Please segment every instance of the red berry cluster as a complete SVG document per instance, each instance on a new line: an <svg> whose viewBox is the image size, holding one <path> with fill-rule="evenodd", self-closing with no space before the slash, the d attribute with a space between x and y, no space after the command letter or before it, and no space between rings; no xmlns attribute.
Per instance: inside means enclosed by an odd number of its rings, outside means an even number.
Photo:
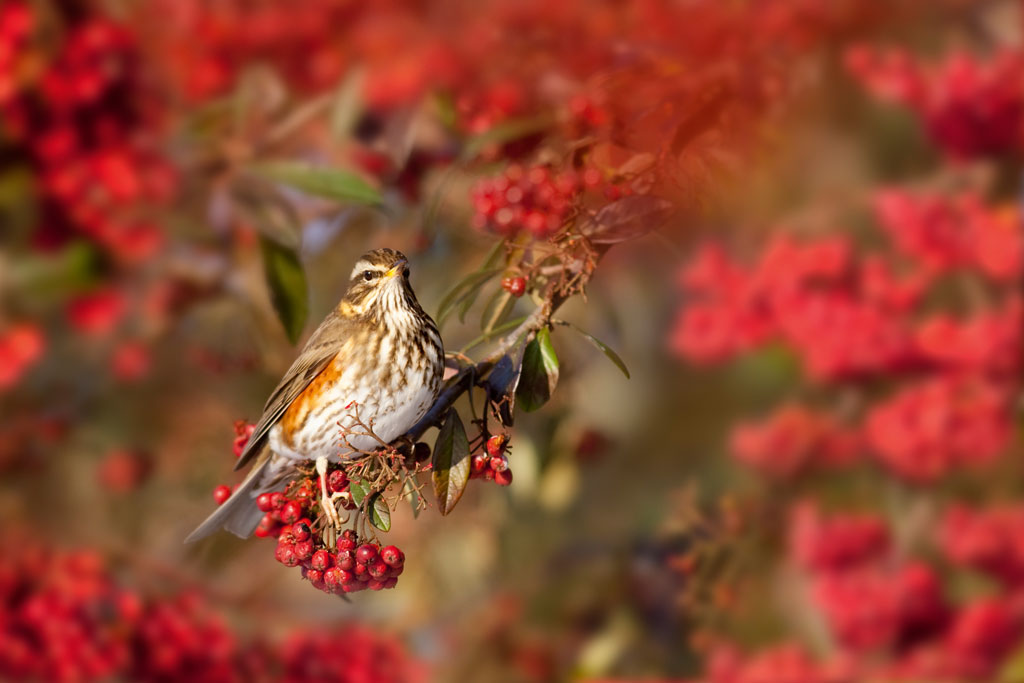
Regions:
<svg viewBox="0 0 1024 683"><path fill-rule="evenodd" d="M16 384L20 379L42 356L45 346L45 339L39 327L32 323L27 322L11 326L0 331L0 391L8 389Z"/></svg>
<svg viewBox="0 0 1024 683"><path fill-rule="evenodd" d="M43 199L37 241L44 245L58 243L76 234L88 236L124 263L137 263L153 255L163 240L161 231L145 217L144 207L167 202L175 191L177 177L165 159L155 151L145 130L160 129L161 118L154 94L143 83L135 39L126 28L107 19L86 14L68 18L63 40L54 54L45 54L28 40L19 41L15 58L42 62L43 68L33 70L34 78L20 78L5 98L0 98L0 120L17 145L21 160L35 168ZM5 7L5 15L31 14L28 26L37 23L31 7L17 1ZM0 80L12 77L0 68Z"/></svg>
<svg viewBox="0 0 1024 683"><path fill-rule="evenodd" d="M404 554L395 546L380 547L377 543L360 542L354 531L345 530L332 549L325 545L314 514L319 506L319 482L315 476L292 482L285 491L262 493L256 500L258 508L265 513L255 532L256 537L277 537L275 558L287 567L301 567L302 575L321 591L338 594L356 592L367 589L378 590L394 587L404 567ZM327 474L327 485L329 493L349 493L350 483L344 471L333 467ZM343 505L350 510L356 506L347 497Z"/></svg>
<svg viewBox="0 0 1024 683"><path fill-rule="evenodd" d="M798 242L787 234L772 238L752 267L733 260L718 246L705 246L680 277L690 298L677 321L671 342L677 352L695 361L712 362L733 358L779 342L799 356L810 380L848 389L889 387L889 396L873 390L857 411L844 411L841 420L808 408L785 406L763 423L738 427L733 436L733 450L740 459L775 476L793 476L812 464L839 465L854 462L864 450L901 477L923 484L965 466L989 463L1005 449L1012 431L1011 412L1020 368L1024 307L1014 284L1024 270L1024 236L1017 225L1018 211L986 207L973 197L946 198L885 191L877 203L879 224L892 240L892 248L868 248L860 255L845 236ZM955 300L937 308L931 295L945 290L953 279L977 281L979 295L966 306Z"/></svg>
<svg viewBox="0 0 1024 683"><path fill-rule="evenodd" d="M799 404L785 404L762 421L742 423L733 428L730 442L731 450L738 460L768 475L784 478L815 468L832 468L848 465L859 457L861 439L856 431L842 425L829 413L812 410Z"/></svg>
<svg viewBox="0 0 1024 683"><path fill-rule="evenodd" d="M954 195L917 195L899 190L887 190L879 193L875 203L880 225L898 250L918 263L928 277L955 271L975 272L998 283L1013 282L1024 270L1024 237L1021 233L1019 212L1013 207L987 207L976 193L971 192Z"/></svg>
<svg viewBox="0 0 1024 683"><path fill-rule="evenodd" d="M480 478L489 481L493 481L501 486L507 486L512 483L513 475L509 465L508 457L506 453L508 437L502 434L490 436L486 441L483 452L473 455L471 460L470 479Z"/></svg>
<svg viewBox="0 0 1024 683"><path fill-rule="evenodd" d="M475 134L483 133L510 118L522 115L529 110L528 101L528 90L518 80L511 78L504 78L485 86L468 87L456 97L455 106L459 127L468 133Z"/></svg>
<svg viewBox="0 0 1024 683"><path fill-rule="evenodd" d="M964 53L952 53L941 65L925 66L907 52L896 49L884 51L858 46L847 53L847 67L875 95L907 106L920 116L927 131L939 147L955 158L963 159L1019 152L1024 148L1024 136L1020 124L1024 111L1024 56L1018 51L1005 50L986 61Z"/></svg>
<svg viewBox="0 0 1024 683"><path fill-rule="evenodd" d="M603 175L595 169L589 169L581 174L574 171L555 172L547 166L535 166L528 168L513 163L500 177L482 180L473 188L471 197L474 213L472 224L477 229L496 233L506 237L525 231L537 239L545 239L559 232L579 203L582 192L606 188L606 192L622 192L616 185L606 185Z"/></svg>
<svg viewBox="0 0 1024 683"><path fill-rule="evenodd" d="M397 641L355 626L293 630L282 642L243 641L197 592L187 591L165 597L147 596L120 586L100 555L91 551L66 552L43 548L33 541L8 539L0 556L0 677L4 680L89 681L129 680L150 683L184 680L211 681L280 681L286 683L333 679L326 671L348 680L408 681L415 668ZM380 553L391 559L394 551L384 550Z"/></svg>
<svg viewBox="0 0 1024 683"><path fill-rule="evenodd" d="M974 508L964 505L955 505L946 510L939 532L939 541L945 557L956 566L974 569L1002 582L1006 587L1016 591L1024 586L1024 504L997 504L984 508Z"/></svg>
<svg viewBox="0 0 1024 683"><path fill-rule="evenodd" d="M817 572L836 571L853 567L885 556L890 548L889 530L883 519L871 514L850 514L825 517L814 503L805 501L793 506L789 525L789 545L794 558L800 566L809 571Z"/></svg>
<svg viewBox="0 0 1024 683"><path fill-rule="evenodd" d="M391 545L382 548L376 543L359 543L354 533L347 529L338 540L336 552L325 549L316 550L308 564L303 567L303 575L317 588L325 592L337 594L356 592L367 589L380 590L395 587L404 568L405 554L395 546Z"/></svg>
<svg viewBox="0 0 1024 683"><path fill-rule="evenodd" d="M255 424L249 423L244 420L237 420L234 425L235 433L235 438L232 446L234 454L236 458L240 457L252 434L255 429Z"/></svg>

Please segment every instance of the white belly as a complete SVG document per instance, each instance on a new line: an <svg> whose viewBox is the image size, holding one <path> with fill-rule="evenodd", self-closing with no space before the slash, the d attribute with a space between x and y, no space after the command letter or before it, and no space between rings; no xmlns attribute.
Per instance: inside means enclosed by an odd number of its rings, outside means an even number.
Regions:
<svg viewBox="0 0 1024 683"><path fill-rule="evenodd" d="M410 429L427 411L435 399L443 367L440 358L432 359L436 376L424 385L421 374L414 371L406 364L404 387L396 391L384 391L379 376L364 377L361 381L351 369L344 370L339 379L327 388L325 399L316 410L311 411L303 423L294 433L290 444L285 441L280 422L269 433L269 446L274 453L290 459L309 460L325 457L337 460L356 451L371 451L381 445L380 441L389 443ZM381 441L367 433L368 426Z"/></svg>

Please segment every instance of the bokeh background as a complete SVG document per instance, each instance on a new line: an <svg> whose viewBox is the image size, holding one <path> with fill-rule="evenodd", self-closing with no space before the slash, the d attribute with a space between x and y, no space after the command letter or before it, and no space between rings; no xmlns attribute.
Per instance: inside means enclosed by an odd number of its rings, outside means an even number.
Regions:
<svg viewBox="0 0 1024 683"><path fill-rule="evenodd" d="M0 0L0 677L7 680L406 681L698 680L725 683L1024 681L1024 507L1021 459L1021 153L1024 149L1024 60L1021 6L1009 0L700 0L451 2L314 0ZM516 421L510 458L516 479L506 488L475 480L451 515L398 509L386 540L406 551L406 570L397 588L342 599L312 590L298 573L274 562L272 541L221 535L187 547L181 540L214 506L213 487L231 483L237 420L254 421L305 333L338 301L354 259L367 248L389 245L410 255L413 286L428 313L500 240L549 241L549 232L499 224L478 189L516 164L593 175L611 186L590 203L613 203L622 192L656 196L674 204L673 218L611 248L586 290L557 314L606 342L629 368L629 380L583 337L564 327L552 332L562 374L550 404ZM443 326L446 348L457 351L479 336L485 298Z"/></svg>

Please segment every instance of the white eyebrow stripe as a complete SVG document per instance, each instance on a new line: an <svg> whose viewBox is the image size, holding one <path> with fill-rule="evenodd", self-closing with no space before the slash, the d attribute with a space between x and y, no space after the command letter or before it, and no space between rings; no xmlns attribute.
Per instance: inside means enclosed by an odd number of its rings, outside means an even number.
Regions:
<svg viewBox="0 0 1024 683"><path fill-rule="evenodd" d="M382 272L380 267L366 260L360 260L355 265L350 275L350 280L354 278L364 270L370 270L376 272Z"/></svg>

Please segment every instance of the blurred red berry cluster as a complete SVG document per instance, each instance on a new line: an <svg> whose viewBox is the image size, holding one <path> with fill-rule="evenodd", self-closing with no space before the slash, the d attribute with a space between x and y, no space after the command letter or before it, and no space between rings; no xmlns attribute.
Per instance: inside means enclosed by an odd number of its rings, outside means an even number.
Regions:
<svg viewBox="0 0 1024 683"><path fill-rule="evenodd" d="M163 242L162 232L151 216L151 206L168 202L176 191L176 173L160 151L163 110L157 92L142 73L136 38L128 28L97 14L42 15L31 4L15 0L4 5L0 18L0 76L6 84L0 90L0 120L10 144L35 171L40 217L35 237L37 244L52 248L76 236L88 237L123 264L137 264L151 258ZM58 41L43 39L58 34Z"/></svg>
<svg viewBox="0 0 1024 683"><path fill-rule="evenodd" d="M804 642L784 642L751 654L732 644L718 644L707 659L708 682L1002 681L1017 655L1024 625L1019 548L1024 521L1018 502L964 503L966 491L941 485L948 481L992 480L1013 441L1021 384L1024 311L1019 284L1024 276L1024 231L1015 195L980 182L961 180L953 191L882 189L874 192L874 232L826 226L802 240L789 231L776 233L743 259L718 242L704 245L679 275L686 299L670 337L671 349L694 363L713 364L784 348L803 369L790 388L806 400L785 399L766 418L734 427L730 447L737 459L771 478L783 496L812 481L789 509L787 558L779 564L802 607L791 610L826 628L814 655ZM987 61L956 52L933 68L905 51L860 47L847 52L847 67L874 95L910 106L938 147L954 160L997 161L1019 155L1024 131L1024 93L1019 50L1005 50ZM866 472L867 490L835 474L865 462L882 464L882 471ZM914 502L903 498L913 484Z"/></svg>
<svg viewBox="0 0 1024 683"><path fill-rule="evenodd" d="M498 178L481 180L473 189L472 200L475 213L471 223L475 228L496 233L505 237L511 237L522 231L537 239L545 239L559 232L572 213L582 208L582 193L594 193L602 191L607 198L615 199L632 191L628 188L622 189L616 185L607 183L602 173L595 168L588 168L581 174L571 170L554 173L551 169L541 166L526 168L513 163Z"/></svg>
<svg viewBox="0 0 1024 683"><path fill-rule="evenodd" d="M877 96L906 106L919 116L924 128L936 144L955 159L969 159L986 156L1019 154L1024 144L1024 58L1018 51L1006 50L987 56L978 56L962 52L950 53L940 64L927 64L906 50L895 48L886 50L865 46L859 46L850 50L846 56L849 70Z"/></svg>
<svg viewBox="0 0 1024 683"><path fill-rule="evenodd" d="M837 411L788 404L760 423L738 427L732 442L738 458L764 471L791 476L816 464L831 466L853 463L865 449L899 476L925 483L963 466L988 463L1006 447L1010 435L1013 397L1019 389L1021 329L1024 313L1015 282L1021 276L1024 235L1015 227L1020 215L1005 208L986 208L976 200L949 199L887 192L879 203L878 220L895 244L892 248L858 247L844 235L800 241L784 233L770 239L753 265L747 266L716 245L705 246L680 275L689 299L677 320L671 339L672 348L688 359L701 363L720 362L779 343L799 357L808 381L835 387L891 387L888 395L871 391L871 401ZM971 288L942 308L935 305L936 293L954 285ZM977 257L988 250L999 259Z"/></svg>
<svg viewBox="0 0 1024 683"><path fill-rule="evenodd" d="M31 541L17 542L7 539L0 561L0 676L8 680L99 681L117 679L141 681L279 681L293 683L315 680L333 680L332 675L347 680L402 681L421 680L422 670L393 639L358 627L332 626L294 630L280 642L247 641L228 624L198 592L187 590L166 597L141 593L123 586L98 553L91 551L60 551Z"/></svg>

